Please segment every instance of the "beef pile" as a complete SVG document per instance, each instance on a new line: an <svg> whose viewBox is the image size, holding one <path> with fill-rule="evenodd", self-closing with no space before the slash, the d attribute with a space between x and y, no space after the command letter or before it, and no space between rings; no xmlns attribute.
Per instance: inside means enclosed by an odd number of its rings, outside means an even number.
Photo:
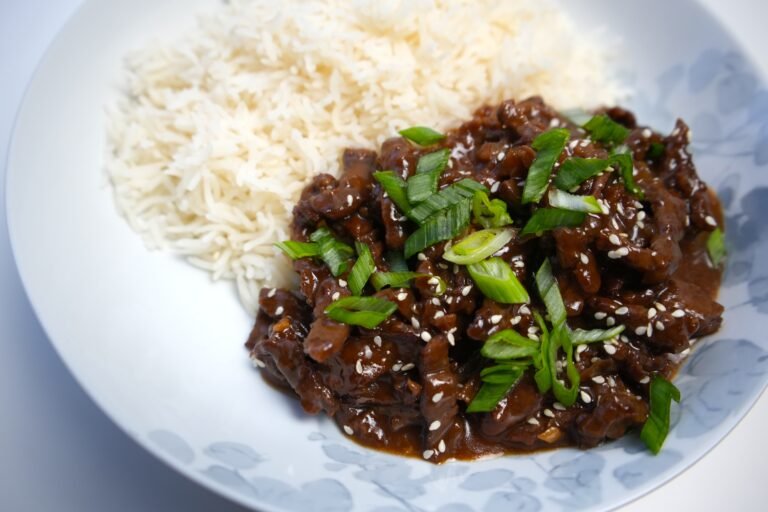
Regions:
<svg viewBox="0 0 768 512"><path fill-rule="evenodd" d="M565 444L588 448L643 425L648 415L648 384L653 374L671 378L695 339L720 328L722 308L715 300L721 273L706 256L706 238L721 219L718 201L697 175L688 150L689 129L681 120L667 137L637 125L633 113L616 108L601 111L631 131L626 141L634 157L635 180L644 193L642 201L628 192L615 172L605 172L582 183L577 193L594 195L609 209L606 215L589 215L581 227L556 229L538 237L514 237L499 253L528 290L535 290L532 277L544 258L551 258L571 327L602 328L621 324L627 328L617 340L578 346L575 357L582 381L578 401L566 408L549 393L540 394L529 371L492 412L468 414L465 409L481 385L479 372L489 362L478 353L485 339L502 329L513 329L534 339L540 334L531 310L542 306L531 292L532 304L502 305L481 295L465 268L442 260L445 242L428 248L408 261L410 270L443 278L447 291L436 298L425 279L416 279L411 287L368 292L396 303L397 312L373 330L347 325L328 319L323 312L333 300L350 295L345 275L334 277L323 262L308 257L293 262L300 284L299 290L262 289L259 312L247 348L269 382L293 391L308 414L327 413L349 435L364 445L439 462L451 458L468 459L491 453L528 451ZM520 205L524 181L536 153L530 146L536 136L553 127L570 128L572 135L561 157L607 158L607 148L593 141L570 120L535 97L520 102L506 101L496 108L485 107L429 151L400 138L387 139L379 152L351 149L344 152L342 177L320 174L307 186L294 210L291 239L304 242L317 227L326 226L343 242L363 241L371 248L378 271L389 270L384 254L399 249L416 226L405 218L371 175L376 170L393 170L405 179L414 173L419 156L438 147L451 149L450 163L440 179L441 188L466 177L480 182L506 203L518 229L530 217L532 207Z"/></svg>

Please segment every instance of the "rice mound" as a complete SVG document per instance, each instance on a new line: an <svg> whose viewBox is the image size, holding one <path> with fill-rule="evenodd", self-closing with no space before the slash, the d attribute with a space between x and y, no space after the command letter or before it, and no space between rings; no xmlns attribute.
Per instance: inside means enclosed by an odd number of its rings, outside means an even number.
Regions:
<svg viewBox="0 0 768 512"><path fill-rule="evenodd" d="M443 130L466 118L480 105L539 94L558 108L591 107L614 102L626 93L608 72L606 53L576 29L554 1L360 0L255 0L224 3L213 13L198 20L197 28L177 41L144 49L127 57L127 87L120 102L110 109L108 135L110 151L106 166L120 211L150 247L175 251L194 265L212 272L213 279L234 279L244 307L254 313L260 287L284 285L291 279L290 262L278 254L272 243L288 238L292 209L303 187L319 172L339 173L339 157L346 146L375 148L402 128L418 124Z"/></svg>

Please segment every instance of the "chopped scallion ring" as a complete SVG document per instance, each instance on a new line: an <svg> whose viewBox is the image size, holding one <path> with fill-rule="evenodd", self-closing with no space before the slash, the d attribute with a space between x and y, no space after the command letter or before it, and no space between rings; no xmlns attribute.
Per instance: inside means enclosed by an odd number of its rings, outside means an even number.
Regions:
<svg viewBox="0 0 768 512"><path fill-rule="evenodd" d="M725 242L725 237L723 232L719 227L711 232L707 240L707 248L708 254L712 263L715 267L719 266L723 261L727 253Z"/></svg>
<svg viewBox="0 0 768 512"><path fill-rule="evenodd" d="M537 155L529 169L522 197L522 204L539 202L547 188L553 167L565 147L566 143L570 136L570 132L566 129L560 128L546 131L535 138L531 146L537 151Z"/></svg>
<svg viewBox="0 0 768 512"><path fill-rule="evenodd" d="M429 127L417 126L413 126L399 131L399 134L408 140L422 146L427 146L432 145L445 139L445 135L442 134Z"/></svg>
<svg viewBox="0 0 768 512"><path fill-rule="evenodd" d="M310 235L310 239L318 245L321 259L326 263L333 275L337 277L345 272L348 267L348 259L353 256L354 250L348 245L337 240L329 229L325 227L321 227Z"/></svg>
<svg viewBox="0 0 768 512"><path fill-rule="evenodd" d="M325 310L325 314L332 320L350 325L356 325L371 329L377 326L388 318L396 311L397 305L387 300L374 297L359 297L353 296L342 298L330 304Z"/></svg>
<svg viewBox="0 0 768 512"><path fill-rule="evenodd" d="M554 188L549 190L548 198L550 206L566 210L591 213L605 213L595 197L593 196L588 196L574 195Z"/></svg>
<svg viewBox="0 0 768 512"><path fill-rule="evenodd" d="M641 431L640 436L648 448L655 454L659 453L668 434L670 425L670 417L671 401L673 400L679 403L681 398L680 390L671 383L663 378L658 376L654 376L651 382L649 390L650 402L650 410L649 415Z"/></svg>
<svg viewBox="0 0 768 512"><path fill-rule="evenodd" d="M350 290L355 295L360 295L369 278L375 269L375 263L370 248L365 244L361 242L355 242L355 246L358 254L358 258L352 268L348 277L348 281Z"/></svg>
<svg viewBox="0 0 768 512"><path fill-rule="evenodd" d="M502 259L498 257L493 257L486 260L468 265L467 269L476 285L485 296L497 302L507 304L528 303L530 299L529 295L508 264Z"/></svg>
<svg viewBox="0 0 768 512"><path fill-rule="evenodd" d="M498 229L491 229L481 230L471 234L452 246L449 250L445 251L443 255L444 259L453 263L464 265L473 263L477 263L491 256L502 248L514 238L514 231L511 229Z"/></svg>
<svg viewBox="0 0 768 512"><path fill-rule="evenodd" d="M520 234L521 236L530 235L535 235L540 236L540 234L546 231L562 227L573 227L580 226L586 218L585 212L579 212L557 208L540 208L534 213L525 226Z"/></svg>
<svg viewBox="0 0 768 512"><path fill-rule="evenodd" d="M614 145L622 144L626 139L629 134L629 130L622 125L614 121L606 115L601 114L593 117L586 123L583 126L593 140L607 144Z"/></svg>
<svg viewBox="0 0 768 512"><path fill-rule="evenodd" d="M307 257L315 257L320 255L320 250L319 245L315 243L293 241L287 240L289 241L278 242L274 244L277 247L293 260Z"/></svg>

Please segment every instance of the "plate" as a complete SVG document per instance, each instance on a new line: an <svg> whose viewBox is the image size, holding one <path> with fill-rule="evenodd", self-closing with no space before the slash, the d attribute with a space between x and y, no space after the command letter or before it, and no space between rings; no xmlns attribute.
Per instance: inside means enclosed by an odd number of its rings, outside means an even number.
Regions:
<svg viewBox="0 0 768 512"><path fill-rule="evenodd" d="M153 38L169 36L195 24L194 14L213 7L213 0L113 0L86 2L53 43L31 83L19 115L9 156L7 198L10 236L19 271L34 308L59 354L84 388L116 423L154 454L191 479L246 506L271 511L469 511L602 510L617 507L664 483L705 455L743 417L768 383L768 340L760 331L768 316L768 268L758 263L768 247L768 172L768 93L761 78L722 27L693 2L610 3L584 0L573 14L583 26L608 26L625 40L617 62L621 75L637 92L629 104L642 121L667 132L678 115L693 126L695 158L702 177L720 193L725 209L730 256L720 300L727 308L723 330L700 341L676 381L684 396L663 452L654 458L631 436L591 451L567 450L437 466L369 450L348 441L328 419L304 416L297 403L268 387L251 367L242 345L252 321L240 306L230 283L212 283L206 275L170 255L148 251L116 212L103 171L105 107L117 97L123 55Z"/></svg>

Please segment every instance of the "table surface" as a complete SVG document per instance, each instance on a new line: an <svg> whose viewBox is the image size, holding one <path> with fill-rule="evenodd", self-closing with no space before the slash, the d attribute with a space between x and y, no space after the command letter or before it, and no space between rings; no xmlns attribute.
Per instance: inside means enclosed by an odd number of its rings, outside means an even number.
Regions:
<svg viewBox="0 0 768 512"><path fill-rule="evenodd" d="M200 487L164 465L129 438L101 412L79 386L57 356L30 307L13 264L5 222L4 181L7 146L18 107L34 68L54 36L82 0L0 0L0 411L0 509L12 511L161 511L170 510L235 512L243 509ZM768 490L761 477L768 469L763 436L768 424L768 394L764 394L755 407L727 438L696 465L661 488L621 509L626 512L666 509L764 511ZM768 77L768 53L762 51L768 39L762 26L768 12L768 4L758 0L700 0L724 22Z"/></svg>

